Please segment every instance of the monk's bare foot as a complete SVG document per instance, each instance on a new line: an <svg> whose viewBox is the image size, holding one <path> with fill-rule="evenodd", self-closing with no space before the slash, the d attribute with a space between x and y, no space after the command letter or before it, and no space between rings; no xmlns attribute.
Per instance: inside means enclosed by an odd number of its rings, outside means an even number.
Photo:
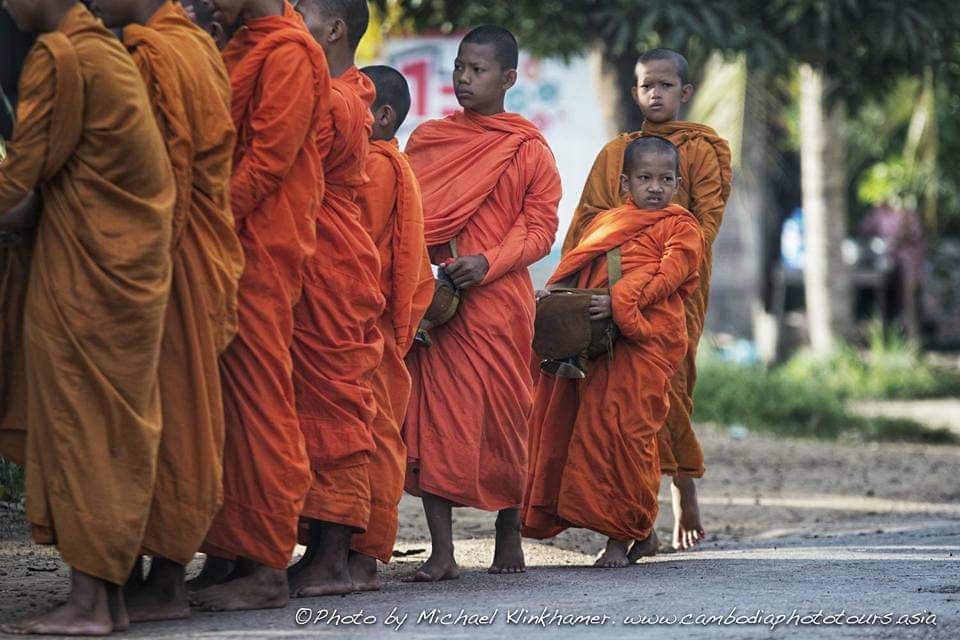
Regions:
<svg viewBox="0 0 960 640"><path fill-rule="evenodd" d="M306 567L312 562L317 550L318 544L309 544L305 550L304 554L292 565L287 568L288 579Z"/></svg>
<svg viewBox="0 0 960 640"><path fill-rule="evenodd" d="M644 539L635 541L630 548L628 555L628 559L631 564L636 562L643 557L650 557L656 555L659 549L659 541L655 532L651 528L651 533Z"/></svg>
<svg viewBox="0 0 960 640"><path fill-rule="evenodd" d="M671 487L672 500L675 522L672 543L675 550L681 551L690 549L698 544L706 535L701 522L694 478L674 476Z"/></svg>
<svg viewBox="0 0 960 640"><path fill-rule="evenodd" d="M496 533L495 554L493 562L487 573L494 574L507 574L522 573L526 571L524 555L522 549L522 540L520 532L520 520L519 509L507 509L499 511L496 523Z"/></svg>
<svg viewBox="0 0 960 640"><path fill-rule="evenodd" d="M236 561L209 555L207 556L202 569L198 576L186 582L186 587L188 591L196 591L204 589L227 582L234 577L234 571L236 567Z"/></svg>
<svg viewBox="0 0 960 640"><path fill-rule="evenodd" d="M457 579L460 577L459 568L454 558L452 546L449 551L440 553L435 548L428 560L413 574L403 579L403 582L432 582Z"/></svg>
<svg viewBox="0 0 960 640"><path fill-rule="evenodd" d="M349 559L349 568L351 578L355 591L378 591L381 587L378 571L377 559L357 552L351 552Z"/></svg>
<svg viewBox="0 0 960 640"><path fill-rule="evenodd" d="M239 565L249 561L243 561L237 565L240 575L227 582L187 594L190 604L197 609L208 611L226 611L280 608L285 607L289 600L289 591L285 569L273 568L253 563L241 571Z"/></svg>
<svg viewBox="0 0 960 640"><path fill-rule="evenodd" d="M349 550L352 531L349 527L337 524L313 521L311 525L311 541L316 543L317 550L308 563L295 572L288 570L289 594L293 598L348 594L354 590L348 563Z"/></svg>
<svg viewBox="0 0 960 640"><path fill-rule="evenodd" d="M620 568L628 566L630 562L627 555L628 541L618 541L610 538L604 551L597 559L594 564L595 567L604 568Z"/></svg>
<svg viewBox="0 0 960 640"><path fill-rule="evenodd" d="M0 631L11 634L24 635L30 634L68 636L108 636L114 629L114 622L111 617L106 582L74 569L71 574L71 592L69 600L63 605L46 613L30 618L18 623L0 626Z"/></svg>
<svg viewBox="0 0 960 640"><path fill-rule="evenodd" d="M184 578L185 574L185 567L166 558L154 557L149 576L142 588L127 598L127 609L131 622L141 622L182 619L190 617L190 610Z"/></svg>

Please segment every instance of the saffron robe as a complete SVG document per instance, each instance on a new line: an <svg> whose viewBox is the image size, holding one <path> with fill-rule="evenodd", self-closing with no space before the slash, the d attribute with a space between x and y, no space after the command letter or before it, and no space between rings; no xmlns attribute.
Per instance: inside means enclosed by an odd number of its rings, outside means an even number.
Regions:
<svg viewBox="0 0 960 640"><path fill-rule="evenodd" d="M490 267L481 283L464 291L457 315L448 323L432 331L433 347L415 347L406 360L414 384L403 433L408 450L407 491L417 496L427 491L461 505L493 511L521 506L527 459L527 425L532 399L531 357L535 304L528 266L549 253L555 236L561 187L555 161L547 144L534 125L519 115L504 113L489 117L467 111L419 125L406 149L422 189L426 240L435 265L450 259L448 242L456 237L460 255L484 255Z"/></svg>
<svg viewBox="0 0 960 640"><path fill-rule="evenodd" d="M618 540L646 539L656 519L661 474L656 436L667 414L669 381L686 352L683 300L696 288L703 241L697 221L687 210L673 203L660 211L641 210L631 203L598 215L585 230L582 243L566 254L548 284L557 284L576 274L578 287L607 288L606 251L620 246L623 276L611 289L613 319L621 332L609 360L602 356L591 361L587 377L581 381L541 375L537 384L530 433L530 467L523 509L523 536L549 538L572 526L591 529Z"/></svg>
<svg viewBox="0 0 960 640"><path fill-rule="evenodd" d="M218 359L235 334L237 322L237 286L243 267L243 253L235 231L229 200L229 186L236 135L230 113L230 83L221 57L211 37L190 21L180 3L166 1L145 24L125 27L122 38L142 74L172 165L177 191L173 236L173 276L159 368L163 424L154 497L143 546L148 551L186 565L199 548L222 501L223 410Z"/></svg>
<svg viewBox="0 0 960 640"><path fill-rule="evenodd" d="M698 123L677 121L658 124L647 121L639 132L620 135L605 146L596 159L587 180L563 246L564 254L576 246L589 222L598 212L618 206L625 200L620 191L620 179L624 151L630 142L641 135L653 135L665 138L677 146L680 154L680 171L682 180L672 200L691 211L700 223L705 238L705 247L699 271L701 284L687 299L685 305L688 336L688 350L683 362L672 379L670 411L664 427L659 434L662 473L701 478L704 472L703 453L692 427L693 393L696 376L696 352L703 330L707 308L712 267L712 245L717 236L731 188L732 172L729 146L712 128Z"/></svg>
<svg viewBox="0 0 960 640"><path fill-rule="evenodd" d="M293 308L301 296L304 266L316 247L315 220L321 198L322 166L317 143L318 123L329 108L330 80L325 56L291 6L285 2L283 15L250 19L223 51L232 86L231 114L239 135L230 187L231 205L246 262L238 293L239 333L220 358L225 414L224 499L202 549L221 558L245 557L274 568L286 568L296 542L298 517L311 480L305 445L296 414L292 373Z"/></svg>
<svg viewBox="0 0 960 640"><path fill-rule="evenodd" d="M169 161L140 75L121 43L79 2L69 9L57 30L40 36L29 54L21 76L18 120L7 158L0 167L0 212L6 212L38 184L44 198L32 254L22 327L26 374L26 502L32 536L38 544L56 544L64 561L77 570L118 585L126 581L137 557L150 511L161 426L157 371L166 306L170 291L172 218L176 192Z"/></svg>
<svg viewBox="0 0 960 640"><path fill-rule="evenodd" d="M364 224L377 246L381 263L380 288L387 302L386 309L377 322L384 341L383 360L374 373L372 384L377 411L372 427L375 448L368 466L371 489L371 514L366 532L352 536L351 549L389 563L398 531L398 507L403 491L407 452L400 431L408 403L411 385L404 358L411 346L420 320L431 302L434 290L434 279L424 238L422 205L419 185L406 157L394 141L372 141L365 169L370 180L359 190L359 202Z"/></svg>
<svg viewBox="0 0 960 640"><path fill-rule="evenodd" d="M367 465L375 447L371 427L376 411L372 387L372 376L383 355L383 339L376 325L385 305L379 282L380 267L377 249L362 223L356 190L368 181L364 170L372 124L370 107L375 97L374 83L354 66L332 81L331 109L321 124L318 143L323 160L326 188L322 206L316 220L318 250L307 266L303 297L296 308L293 352L297 407L314 478L301 514L306 518L345 525L362 532L369 521L371 493Z"/></svg>

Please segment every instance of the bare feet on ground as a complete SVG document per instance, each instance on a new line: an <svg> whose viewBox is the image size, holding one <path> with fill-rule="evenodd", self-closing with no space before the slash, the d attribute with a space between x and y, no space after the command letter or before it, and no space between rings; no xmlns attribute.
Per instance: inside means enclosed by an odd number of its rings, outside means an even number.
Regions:
<svg viewBox="0 0 960 640"><path fill-rule="evenodd" d="M61 606L47 612L14 624L0 625L0 632L20 635L101 636L109 635L115 630L124 630L125 615L122 611L122 596L119 600L116 625L111 615L107 582L76 570L71 571L71 592L69 600ZM111 585L119 596L121 588Z"/></svg>
<svg viewBox="0 0 960 640"><path fill-rule="evenodd" d="M308 558L305 564L298 563L287 570L290 597L297 598L347 594L353 592L354 588L348 563L349 548L352 531L348 526L313 521L311 525L311 540L304 558Z"/></svg>
<svg viewBox="0 0 960 640"><path fill-rule="evenodd" d="M610 538L605 549L595 562L594 566L600 568L622 568L627 566L631 563L628 558L627 551L630 541L618 541Z"/></svg>
<svg viewBox="0 0 960 640"><path fill-rule="evenodd" d="M403 579L404 582L432 582L456 579L460 578L459 567L454 558L452 546L448 551L439 551L435 548L428 559L413 575Z"/></svg>
<svg viewBox="0 0 960 640"><path fill-rule="evenodd" d="M430 557L413 575L403 579L404 582L432 582L455 579L459 578L459 568L455 560L452 531L452 502L444 498L425 492L421 497L432 543L432 549Z"/></svg>
<svg viewBox="0 0 960 640"><path fill-rule="evenodd" d="M156 557L152 561L149 575L142 587L126 598L126 603L130 621L140 622L183 619L189 617L190 611L185 580L185 567L168 559Z"/></svg>
<svg viewBox="0 0 960 640"><path fill-rule="evenodd" d="M289 600L289 590L287 581L286 570L268 567L245 560L238 564L237 572L230 581L187 594L190 604L199 609L209 611L225 611L277 608L285 607ZM251 566L241 568L241 565L249 562Z"/></svg>
<svg viewBox="0 0 960 640"><path fill-rule="evenodd" d="M226 582L233 578L233 574L236 567L235 561L210 555L207 556L202 569L198 576L186 582L186 587L188 591L197 591Z"/></svg>
<svg viewBox="0 0 960 640"><path fill-rule="evenodd" d="M351 552L349 558L349 566L350 574L353 585L355 591L378 591L381 586L380 580L378 574L378 567L376 558L355 552Z"/></svg>
<svg viewBox="0 0 960 640"><path fill-rule="evenodd" d="M675 521L672 543L675 550L681 551L690 549L698 544L706 535L701 522L694 478L674 476L671 486L672 501Z"/></svg>
<svg viewBox="0 0 960 640"><path fill-rule="evenodd" d="M522 540L520 530L521 524L520 520L519 509L506 509L499 511L496 522L496 534L495 553L492 565L487 572L493 574L509 574L522 573L526 571L524 555L522 549Z"/></svg>
<svg viewBox="0 0 960 640"><path fill-rule="evenodd" d="M644 539L635 541L629 550L628 557L629 563L636 563L640 558L653 556L657 554L659 546L659 541L655 531L651 530L651 533Z"/></svg>

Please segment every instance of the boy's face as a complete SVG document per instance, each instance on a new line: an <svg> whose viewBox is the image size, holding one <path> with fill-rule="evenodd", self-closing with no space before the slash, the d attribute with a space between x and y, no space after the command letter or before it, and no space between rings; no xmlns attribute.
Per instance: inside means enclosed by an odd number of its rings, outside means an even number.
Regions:
<svg viewBox="0 0 960 640"><path fill-rule="evenodd" d="M317 3L309 0L301 0L295 4L296 11L301 15L308 30L321 47L326 51L329 44L329 35L333 31L337 18L324 15Z"/></svg>
<svg viewBox="0 0 960 640"><path fill-rule="evenodd" d="M632 90L633 97L643 113L646 119L654 123L663 123L677 118L681 104L688 102L693 95L693 84L682 84L674 62L667 60L655 60L637 66L637 84Z"/></svg>
<svg viewBox="0 0 960 640"><path fill-rule="evenodd" d="M26 32L36 32L38 29L39 21L43 9L42 4L33 0L3 0L3 6L8 12L20 30Z"/></svg>
<svg viewBox="0 0 960 640"><path fill-rule="evenodd" d="M463 107L482 113L498 109L497 105L501 105L506 91L516 83L516 70L504 70L497 60L494 44L462 43L454 63L453 82L458 103Z"/></svg>
<svg viewBox="0 0 960 640"><path fill-rule="evenodd" d="M621 187L623 191L629 192L634 203L641 209L656 210L664 208L670 201L676 190L679 178L676 174L676 157L669 153L656 153L648 152L635 155L633 166L628 174L621 174Z"/></svg>

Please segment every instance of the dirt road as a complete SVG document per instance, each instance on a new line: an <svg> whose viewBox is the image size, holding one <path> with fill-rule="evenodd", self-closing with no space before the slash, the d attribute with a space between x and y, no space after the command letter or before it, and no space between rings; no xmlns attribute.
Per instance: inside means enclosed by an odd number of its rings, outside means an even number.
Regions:
<svg viewBox="0 0 960 640"><path fill-rule="evenodd" d="M666 553L627 570L586 569L603 540L582 530L565 533L550 544L528 544L528 574L506 578L484 573L492 555L493 517L466 509L456 512L457 555L466 572L461 580L433 585L409 585L398 581L425 557L425 551L390 563L383 592L295 601L283 610L229 614L197 614L186 622L137 625L125 637L267 638L272 637L517 637L686 637L745 638L763 637L960 638L960 447L846 444L775 439L757 435L735 438L721 430L701 429L709 469L700 487L708 539L698 551L679 554ZM20 514L0 510L0 621L39 610L66 596L67 574L53 552L28 544ZM403 500L400 548L410 552L429 548L425 525L416 500ZM671 513L664 503L658 534L669 541ZM347 617L362 611L360 620Z"/></svg>

